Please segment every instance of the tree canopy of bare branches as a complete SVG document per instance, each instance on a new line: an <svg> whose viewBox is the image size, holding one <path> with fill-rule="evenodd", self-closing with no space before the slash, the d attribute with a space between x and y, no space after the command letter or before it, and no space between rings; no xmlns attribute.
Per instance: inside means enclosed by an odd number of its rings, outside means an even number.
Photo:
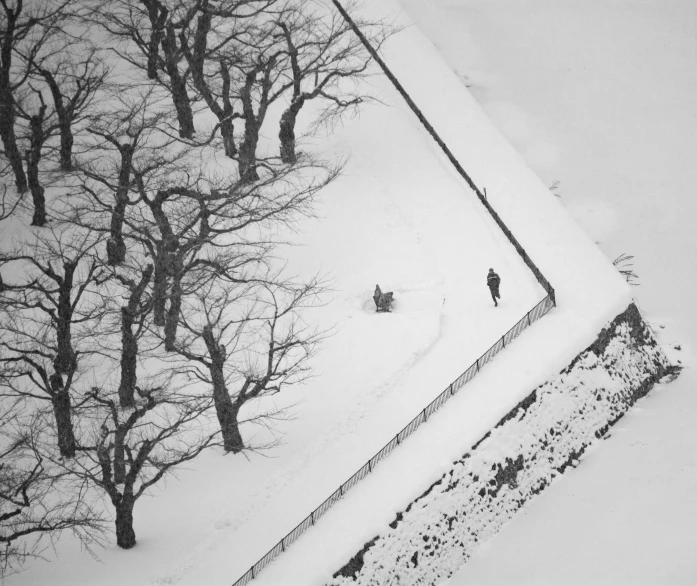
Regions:
<svg viewBox="0 0 697 586"><path fill-rule="evenodd" d="M316 195L340 176L343 160L326 160L301 140L373 99L362 82L370 73L370 58L345 24L322 0L37 0L0 0L0 298L0 546L0 573L15 569L63 532L72 531L88 546L98 542L106 509L114 517L116 544L126 550L136 546L135 503L171 472L211 447L231 454L271 447L252 436L253 424L271 428L285 414L273 397L312 376L312 358L326 334L307 319L308 309L321 305L325 284L319 277L302 280L289 276L280 246L290 240L300 218L313 216ZM378 46L393 31L383 23L361 22Z"/></svg>
<svg viewBox="0 0 697 586"><path fill-rule="evenodd" d="M5 401L0 417L0 440L2 447L0 454L0 567L0 576L19 571L28 560L40 556L46 542L53 543L63 531L70 530L88 550L102 542L103 521L99 513L93 510L85 496L85 486L73 483L69 475L46 459L36 445L38 420L23 421L23 415L16 405L8 407Z"/></svg>

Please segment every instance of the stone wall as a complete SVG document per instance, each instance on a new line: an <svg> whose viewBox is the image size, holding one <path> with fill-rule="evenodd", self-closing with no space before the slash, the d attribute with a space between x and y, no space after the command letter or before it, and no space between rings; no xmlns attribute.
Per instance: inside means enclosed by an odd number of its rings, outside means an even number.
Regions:
<svg viewBox="0 0 697 586"><path fill-rule="evenodd" d="M504 418L441 478L432 485L375 538L334 574L326 586L366 585L379 586L433 584L448 577L464 563L480 542L487 540L529 500L541 491L570 465L575 466L579 457L590 443L599 440L636 400L646 394L656 382L674 371L636 307L633 303L600 333L596 341L579 355L558 375L536 389Z"/></svg>

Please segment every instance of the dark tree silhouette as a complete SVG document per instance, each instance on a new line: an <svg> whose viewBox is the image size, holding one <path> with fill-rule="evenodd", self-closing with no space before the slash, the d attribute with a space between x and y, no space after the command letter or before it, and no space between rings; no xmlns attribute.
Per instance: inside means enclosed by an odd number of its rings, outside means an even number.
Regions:
<svg viewBox="0 0 697 586"><path fill-rule="evenodd" d="M4 155L8 160L14 174L17 189L21 194L27 190L27 179L23 168L21 150L19 146L15 128L17 113L18 93L27 85L33 59L40 54L55 36L61 32L63 26L71 16L69 0L49 0L27 3L23 0L0 0L0 89L0 136L4 149Z"/></svg>
<svg viewBox="0 0 697 586"><path fill-rule="evenodd" d="M64 171L72 171L73 164L74 125L85 116L98 93L103 87L108 75L108 70L94 48L84 47L78 42L68 36L59 40L49 54L33 56L30 64L32 73L43 80L52 99L53 107L60 137L59 154L60 169Z"/></svg>
<svg viewBox="0 0 697 586"><path fill-rule="evenodd" d="M89 20L107 31L117 43L112 49L124 60L146 74L147 78L167 90L176 113L180 137L189 139L193 138L195 131L192 101L187 88L187 78L189 74L181 47L179 46L178 31L186 27L196 15L199 1L195 0L189 3L170 0L141 0L137 2L126 0L116 0L106 3L96 0L89 0Z"/></svg>
<svg viewBox="0 0 697 586"><path fill-rule="evenodd" d="M103 306L92 292L102 281L104 274L99 262L93 255L98 239L92 234L63 234L53 231L15 253L0 253L0 271L17 277L1 279L0 296L0 362L5 368L3 395L49 402L53 410L58 447L62 456L69 458L75 456L76 444L73 421L72 388L79 374L78 363L82 360L86 361L96 351L89 344L91 329L98 324L104 313Z"/></svg>
<svg viewBox="0 0 697 586"><path fill-rule="evenodd" d="M119 547L130 549L136 545L136 536L133 526L134 504L154 485L180 465L193 459L206 449L218 444L219 431L202 422L210 408L210 399L174 389L163 382L163 386L146 389L136 386L138 397L133 408L126 410L120 409L118 395L96 387L89 393L90 423L83 422L80 440L80 454L75 460L65 464L66 469L74 476L105 492L114 508L116 541Z"/></svg>
<svg viewBox="0 0 697 586"><path fill-rule="evenodd" d="M46 225L46 210L45 191L39 179L39 164L45 143L57 126L46 126L46 111L47 107L40 92L37 92L40 104L36 113L32 114L22 113L29 123L29 145L25 154L27 166L27 180L32 197L34 210L31 225L42 227Z"/></svg>
<svg viewBox="0 0 697 586"><path fill-rule="evenodd" d="M95 111L90 117L87 132L93 138L83 141L84 154L78 157L77 170L82 192L87 198L79 197L70 204L71 212L67 214L71 221L93 230L108 232L106 243L107 264L117 266L125 262L128 250L123 231L128 207L135 204L131 197L137 199L138 183L143 183L144 178L157 177L170 171L187 152L187 148L162 132L170 117L169 113L160 111L151 91L147 91L143 94L117 96L104 106L104 110Z"/></svg>
<svg viewBox="0 0 697 586"><path fill-rule="evenodd" d="M213 285L197 299L198 311L182 323L187 333L177 345L177 352L191 363L182 370L193 377L210 385L225 450L236 454L249 446L244 442L240 429L240 410L249 403L280 392L284 388L303 381L309 375L309 360L326 332L319 332L303 324L300 316L304 308L316 306L323 287L317 279L305 284L294 284L275 277L276 284L267 283L259 286ZM273 410L254 416L254 423L265 424L279 416L278 411Z"/></svg>
<svg viewBox="0 0 697 586"><path fill-rule="evenodd" d="M332 124L343 115L357 110L360 104L371 99L359 82L368 75L371 57L344 19L334 11L328 11L326 5L315 0L294 0L274 18L280 31L288 58L288 72L291 88L290 103L281 116L279 134L281 159L285 163L292 163L297 159L295 130L298 115L305 104L311 100L323 101L324 107L316 115L315 124ZM375 22L359 19L359 25L375 47L379 47L396 30L383 22ZM351 2L346 8L353 10L358 2Z"/></svg>
<svg viewBox="0 0 697 586"><path fill-rule="evenodd" d="M95 545L101 545L104 524L99 514L91 509L85 496L83 486L75 485L63 470L55 466L41 454L34 442L39 419L27 420L25 414L3 403L3 410L0 414L0 438L3 447L0 453L0 543L4 547L0 553L0 577L19 571L29 559L40 556L46 542L53 543L63 531L70 530L89 551ZM0 387L3 375L0 371Z"/></svg>

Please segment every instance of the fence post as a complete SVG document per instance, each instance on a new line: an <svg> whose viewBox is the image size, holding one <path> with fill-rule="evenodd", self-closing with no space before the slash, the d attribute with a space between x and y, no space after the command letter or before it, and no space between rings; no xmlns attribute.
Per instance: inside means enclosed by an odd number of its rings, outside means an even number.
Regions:
<svg viewBox="0 0 697 586"><path fill-rule="evenodd" d="M505 334L501 339L503 347L505 348Z"/></svg>
<svg viewBox="0 0 697 586"><path fill-rule="evenodd" d="M285 552L285 547L284 540L285 538L281 540L282 550L282 552Z"/></svg>
<svg viewBox="0 0 697 586"><path fill-rule="evenodd" d="M426 409L423 410L424 419L425 423L427 420Z"/></svg>
<svg viewBox="0 0 697 586"><path fill-rule="evenodd" d="M368 462L369 468L369 473L372 473L372 460L371 458Z"/></svg>
<svg viewBox="0 0 697 586"><path fill-rule="evenodd" d="M453 385L451 382L450 387L450 394L452 397L454 393L453 389Z"/></svg>
<svg viewBox="0 0 697 586"><path fill-rule="evenodd" d="M530 318L530 310L527 314L528 327L529 326L531 325Z"/></svg>
<svg viewBox="0 0 697 586"><path fill-rule="evenodd" d="M314 527L314 512L315 512L314 510L311 514L311 523Z"/></svg>
<svg viewBox="0 0 697 586"><path fill-rule="evenodd" d="M400 445L399 432L395 437L397 441L397 445Z"/></svg>
<svg viewBox="0 0 697 586"><path fill-rule="evenodd" d="M256 578L255 577L254 566L251 567L251 571L252 579Z"/></svg>
<svg viewBox="0 0 697 586"><path fill-rule="evenodd" d="M477 359L476 364L477 368L477 372L481 371L480 370L479 361L479 359Z"/></svg>

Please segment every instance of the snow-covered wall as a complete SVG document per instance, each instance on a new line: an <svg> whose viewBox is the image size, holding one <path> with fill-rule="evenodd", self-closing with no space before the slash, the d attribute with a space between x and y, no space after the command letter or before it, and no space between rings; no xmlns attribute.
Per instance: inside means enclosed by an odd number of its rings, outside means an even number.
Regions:
<svg viewBox="0 0 697 586"><path fill-rule="evenodd" d="M593 344L581 353L558 375L537 388L505 417L439 480L397 516L384 533L372 540L328 581L326 586L432 584L449 576L466 561L478 544L491 536L529 499L537 494L570 465L575 466L579 457L590 443L602 437L636 400L646 394L657 381L673 370L635 305L631 305L604 329Z"/></svg>

